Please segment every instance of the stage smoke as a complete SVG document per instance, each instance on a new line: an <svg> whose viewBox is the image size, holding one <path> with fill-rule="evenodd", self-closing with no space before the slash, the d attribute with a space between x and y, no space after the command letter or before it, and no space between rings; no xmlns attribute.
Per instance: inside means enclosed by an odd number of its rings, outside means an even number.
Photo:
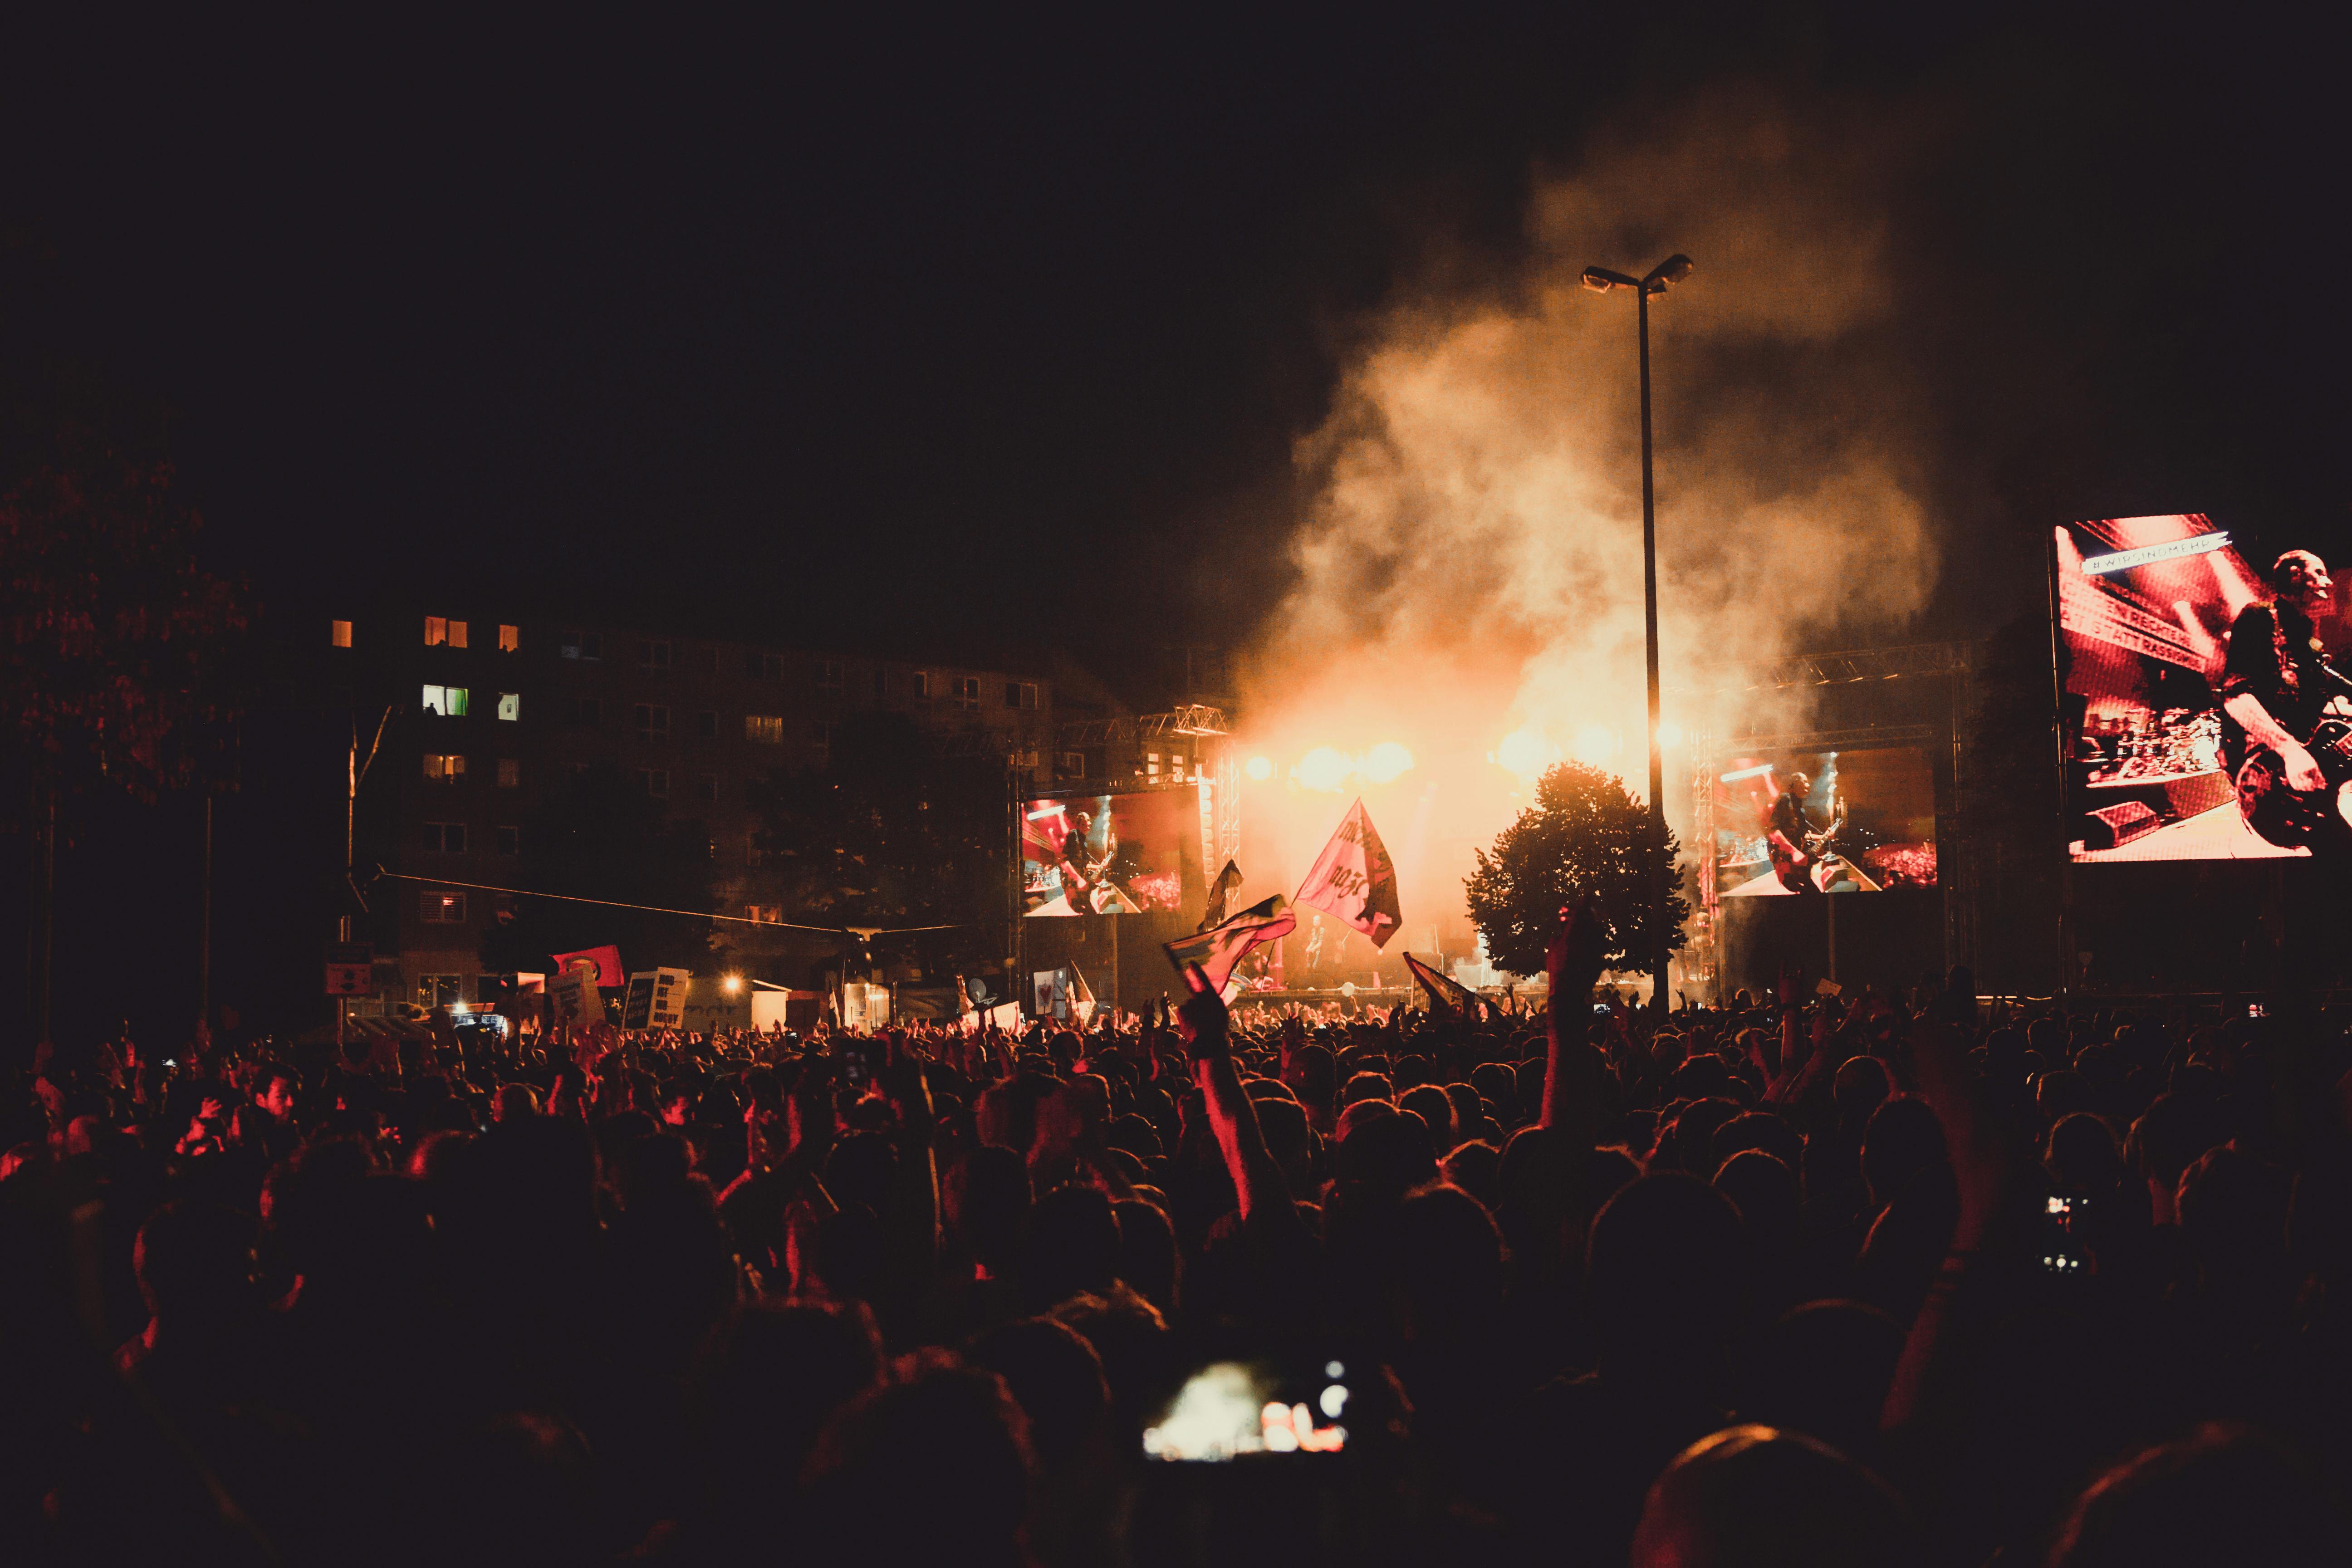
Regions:
<svg viewBox="0 0 2352 1568"><path fill-rule="evenodd" d="M1791 110L1763 94L1732 94L1599 136L1571 166L1538 174L1528 212L1528 258L1497 272L1450 255L1433 283L1402 292L1346 369L1331 416L1296 452L1311 499L1290 542L1297 581L1245 664L1244 710L1251 746L1290 763L1318 746L1349 753L1399 736L1417 766L1391 790L1367 789L1375 817L1431 811L1416 864L1401 864L1408 936L1442 925L1459 951L1462 876L1528 796L1533 773L1559 756L1594 762L1646 793L1635 307L1626 289L1598 297L1578 285L1588 264L1640 274L1673 251L1696 258L1696 274L1652 304L1664 714L1671 735L1803 723L1798 701L1771 715L1703 695L1728 664L1898 633L1932 589L1936 558L1922 505L1920 400L1887 331L1895 298L1882 211L1905 163L1905 129L1864 111ZM1296 784L1254 789L1243 863L1269 888L1301 870L1344 803ZM1668 751L1667 809L1686 846L1693 755L1687 742Z"/></svg>

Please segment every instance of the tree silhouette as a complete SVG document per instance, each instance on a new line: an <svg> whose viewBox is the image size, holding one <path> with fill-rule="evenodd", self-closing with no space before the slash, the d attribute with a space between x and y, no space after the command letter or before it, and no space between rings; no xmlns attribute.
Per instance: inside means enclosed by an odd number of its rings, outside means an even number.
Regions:
<svg viewBox="0 0 2352 1568"><path fill-rule="evenodd" d="M708 835L700 822L667 822L663 806L612 765L600 763L569 778L522 825L520 884L536 891L654 907L641 910L532 897L517 898L485 931L479 952L489 972L544 971L552 953L614 943L631 971L666 965L692 969L707 966L712 944L709 921L652 910L713 910Z"/></svg>
<svg viewBox="0 0 2352 1568"><path fill-rule="evenodd" d="M886 927L950 926L929 947L950 956L992 957L1005 915L1009 855L1007 776L1001 752L955 749L901 713L873 713L846 716L837 729L827 765L773 776L754 793L766 826L761 837L765 871L781 891L787 919L815 924Z"/></svg>
<svg viewBox="0 0 2352 1568"><path fill-rule="evenodd" d="M1679 846L1669 832L1663 852L1651 846L1648 813L1614 774L1568 761L1549 768L1538 784L1537 802L1497 837L1492 852L1477 851L1477 870L1465 881L1469 912L1496 966L1522 976L1543 973L1545 949L1562 907L1590 895L1601 918L1606 944L1603 962L1606 968L1646 968L1652 956L1652 890L1662 858L1672 868ZM1684 946L1682 928L1691 910L1678 891L1669 899L1670 947Z"/></svg>
<svg viewBox="0 0 2352 1568"><path fill-rule="evenodd" d="M174 493L170 465L136 463L101 454L37 472L0 498L0 611L8 637L0 646L0 710L7 714L9 749L42 792L120 791L145 800L193 780L205 761L205 733L226 716L219 673L229 642L247 625L247 611L237 585L200 571L194 552L202 519Z"/></svg>

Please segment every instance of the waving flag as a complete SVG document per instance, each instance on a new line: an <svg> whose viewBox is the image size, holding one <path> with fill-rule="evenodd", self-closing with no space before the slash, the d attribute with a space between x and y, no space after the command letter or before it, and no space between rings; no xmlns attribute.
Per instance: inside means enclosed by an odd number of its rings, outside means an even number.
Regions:
<svg viewBox="0 0 2352 1568"><path fill-rule="evenodd" d="M1430 997L1433 1007L1457 1011L1467 1016L1475 1018L1480 997L1428 963L1419 959L1408 952L1403 955L1408 968Z"/></svg>
<svg viewBox="0 0 2352 1568"><path fill-rule="evenodd" d="M1228 901L1231 894L1240 887L1243 878L1236 863L1229 859L1208 890L1206 911L1198 930L1204 932L1224 922L1228 917Z"/></svg>
<svg viewBox="0 0 2352 1568"><path fill-rule="evenodd" d="M1401 925L1401 910L1395 868L1360 798L1350 808L1307 875L1293 902L1327 912L1365 936L1379 950Z"/></svg>
<svg viewBox="0 0 2352 1568"><path fill-rule="evenodd" d="M616 945L606 945L586 950L551 955L556 974L572 974L575 963L583 968L593 966L593 984L603 987L621 987L626 980Z"/></svg>
<svg viewBox="0 0 2352 1568"><path fill-rule="evenodd" d="M1223 990L1236 966L1257 944L1281 937L1295 929L1297 921L1278 894L1244 910L1209 931L1162 944L1180 974L1188 963L1200 963L1213 989Z"/></svg>

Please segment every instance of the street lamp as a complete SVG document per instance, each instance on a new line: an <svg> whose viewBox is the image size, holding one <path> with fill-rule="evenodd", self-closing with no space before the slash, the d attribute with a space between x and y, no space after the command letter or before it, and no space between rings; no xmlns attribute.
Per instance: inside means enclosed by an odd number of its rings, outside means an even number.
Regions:
<svg viewBox="0 0 2352 1568"><path fill-rule="evenodd" d="M1660 730L1660 673L1648 329L1649 300L1686 279L1695 268L1691 258L1677 252L1638 279L1600 267L1588 268L1580 277L1584 288L1601 294L1621 287L1633 289L1637 300L1642 452L1649 809L1653 846L1658 852L1653 889L1653 1007L1662 1018L1668 1009L1670 946L1667 925L1672 871L1663 849L1666 840Z"/></svg>

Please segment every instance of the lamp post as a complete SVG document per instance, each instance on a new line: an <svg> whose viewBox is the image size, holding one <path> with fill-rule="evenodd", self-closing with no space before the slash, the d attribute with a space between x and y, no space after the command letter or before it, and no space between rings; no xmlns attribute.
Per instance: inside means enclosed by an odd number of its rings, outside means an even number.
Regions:
<svg viewBox="0 0 2352 1568"><path fill-rule="evenodd" d="M1690 258L1677 252L1638 279L1606 268L1589 267L1580 277L1584 287L1601 294L1621 287L1633 289L1637 302L1642 463L1648 752L1648 795L1652 845L1658 853L1652 890L1654 1009L1662 1018L1668 1010L1670 934L1667 925L1672 870L1664 850L1666 830L1663 795L1663 762L1660 737L1660 675L1648 323L1650 299L1687 278L1695 268Z"/></svg>

